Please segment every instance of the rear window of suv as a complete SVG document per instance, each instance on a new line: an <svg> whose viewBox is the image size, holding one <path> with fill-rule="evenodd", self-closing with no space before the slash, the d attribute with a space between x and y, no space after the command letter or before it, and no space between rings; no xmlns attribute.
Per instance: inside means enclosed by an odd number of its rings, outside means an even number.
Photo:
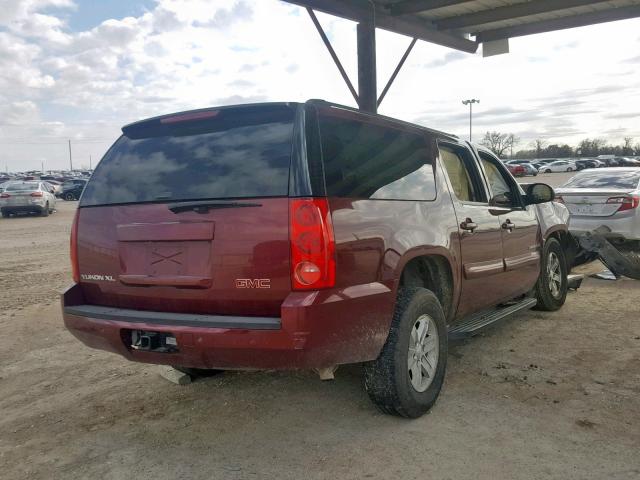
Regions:
<svg viewBox="0 0 640 480"><path fill-rule="evenodd" d="M364 116L360 119L353 118L351 113L330 109L321 109L319 118L322 152L325 174L326 188L328 196L396 200L434 200L436 195L432 156L425 134L417 130L404 129L399 126L376 121L375 123Z"/></svg>
<svg viewBox="0 0 640 480"><path fill-rule="evenodd" d="M292 145L294 109L285 105L226 108L202 115L200 119L192 120L188 114L174 116L175 120L155 119L125 127L123 136L118 139L99 164L87 186L82 198L82 206L189 200L284 196L288 195L288 182Z"/></svg>

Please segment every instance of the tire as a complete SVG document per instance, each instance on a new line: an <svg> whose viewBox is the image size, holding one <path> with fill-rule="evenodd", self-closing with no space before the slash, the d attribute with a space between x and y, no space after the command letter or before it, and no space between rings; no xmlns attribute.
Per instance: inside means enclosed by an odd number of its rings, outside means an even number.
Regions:
<svg viewBox="0 0 640 480"><path fill-rule="evenodd" d="M568 172L572 172L573 171L572 167L568 167L566 171Z"/></svg>
<svg viewBox="0 0 640 480"><path fill-rule="evenodd" d="M64 195L64 200L69 201L74 201L76 199L74 194L72 193L68 193Z"/></svg>
<svg viewBox="0 0 640 480"><path fill-rule="evenodd" d="M378 358L374 361L365 364L365 388L373 403L384 413L410 418L416 418L426 413L435 403L441 390L445 375L448 343L446 322L443 310L436 296L430 291L423 288L406 288L400 287L395 310L387 340ZM413 344L414 359L418 354L421 360L416 367L409 368L410 349ZM422 325L428 329L423 341L416 342ZM424 355L425 341L429 344ZM431 367L431 376L426 370Z"/></svg>
<svg viewBox="0 0 640 480"><path fill-rule="evenodd" d="M47 202L45 206L40 213L41 216L44 217L48 217L50 212L49 209L49 203Z"/></svg>
<svg viewBox="0 0 640 480"><path fill-rule="evenodd" d="M532 174L534 175L532 176L536 177L538 174L538 172L536 172Z"/></svg>
<svg viewBox="0 0 640 480"><path fill-rule="evenodd" d="M625 258L629 262L640 272L640 241L631 241L615 245L618 250Z"/></svg>
<svg viewBox="0 0 640 480"><path fill-rule="evenodd" d="M561 245L557 239L553 238L549 238L544 244L541 268L541 272L535 287L535 296L538 302L535 309L545 311L555 311L561 308L565 302L568 290L567 267L565 256ZM554 275L553 279L550 275Z"/></svg>
<svg viewBox="0 0 640 480"><path fill-rule="evenodd" d="M546 169L544 173L552 173L551 169Z"/></svg>
<svg viewBox="0 0 640 480"><path fill-rule="evenodd" d="M2 211L1 214L3 218L9 218L11 214L7 211Z"/></svg>
<svg viewBox="0 0 640 480"><path fill-rule="evenodd" d="M224 370L208 369L193 368L189 367L175 366L171 366L176 370L196 378L201 377L210 377L218 375L224 373Z"/></svg>

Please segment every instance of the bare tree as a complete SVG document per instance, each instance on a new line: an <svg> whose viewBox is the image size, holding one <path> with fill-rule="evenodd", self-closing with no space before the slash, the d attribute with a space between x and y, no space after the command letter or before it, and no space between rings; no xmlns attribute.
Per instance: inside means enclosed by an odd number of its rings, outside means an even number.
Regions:
<svg viewBox="0 0 640 480"><path fill-rule="evenodd" d="M542 151L547 147L548 143L546 140L539 138L531 142L531 146L535 149L535 152L536 158L540 158L542 154Z"/></svg>
<svg viewBox="0 0 640 480"><path fill-rule="evenodd" d="M633 138L631 137L624 137L624 144L622 148L622 154L625 155L629 155L633 154L634 150L633 145Z"/></svg>
<svg viewBox="0 0 640 480"><path fill-rule="evenodd" d="M488 148L492 151L499 157L503 157L505 152L510 149L512 150L513 143L520 140L512 134L507 134L494 131L491 132L487 131L484 136L480 144Z"/></svg>

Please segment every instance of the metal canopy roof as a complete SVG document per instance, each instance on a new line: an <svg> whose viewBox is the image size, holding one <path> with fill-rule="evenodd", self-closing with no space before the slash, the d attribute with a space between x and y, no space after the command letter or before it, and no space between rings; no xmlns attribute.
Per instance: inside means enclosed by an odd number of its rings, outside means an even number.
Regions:
<svg viewBox="0 0 640 480"><path fill-rule="evenodd" d="M373 21L376 27L470 53L475 52L480 43L624 19L640 17L640 0L409 0L284 0L291 3L359 22Z"/></svg>
<svg viewBox="0 0 640 480"><path fill-rule="evenodd" d="M396 0L283 0L306 8L314 24L360 109L375 113L418 39L470 53L475 53L480 44L484 44L483 55L488 56L508 52L508 38L631 18L640 17L640 0ZM358 91L354 87L313 10L320 11L357 22L358 78ZM376 27L414 38L413 39L380 95L377 88L376 45L375 35Z"/></svg>

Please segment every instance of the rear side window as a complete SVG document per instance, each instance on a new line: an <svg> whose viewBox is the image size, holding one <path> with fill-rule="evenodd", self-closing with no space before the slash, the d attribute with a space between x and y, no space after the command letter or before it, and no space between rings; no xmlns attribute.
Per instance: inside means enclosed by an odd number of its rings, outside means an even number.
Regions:
<svg viewBox="0 0 640 480"><path fill-rule="evenodd" d="M83 194L82 206L163 201L288 196L288 182L292 145L294 110L286 105L278 106L264 106L221 109L203 119L191 120L186 114L183 121L169 121L153 120L125 129L125 133L113 146L98 165Z"/></svg>
<svg viewBox="0 0 640 480"><path fill-rule="evenodd" d="M602 188L625 189L634 189L638 188L640 181L640 171L620 172L595 172L589 172L579 173L562 186L572 188Z"/></svg>
<svg viewBox="0 0 640 480"><path fill-rule="evenodd" d="M395 200L434 200L436 195L434 174L429 145L424 134L418 131L413 132L386 125L348 118L347 114L326 109L320 111L319 120L327 196Z"/></svg>

